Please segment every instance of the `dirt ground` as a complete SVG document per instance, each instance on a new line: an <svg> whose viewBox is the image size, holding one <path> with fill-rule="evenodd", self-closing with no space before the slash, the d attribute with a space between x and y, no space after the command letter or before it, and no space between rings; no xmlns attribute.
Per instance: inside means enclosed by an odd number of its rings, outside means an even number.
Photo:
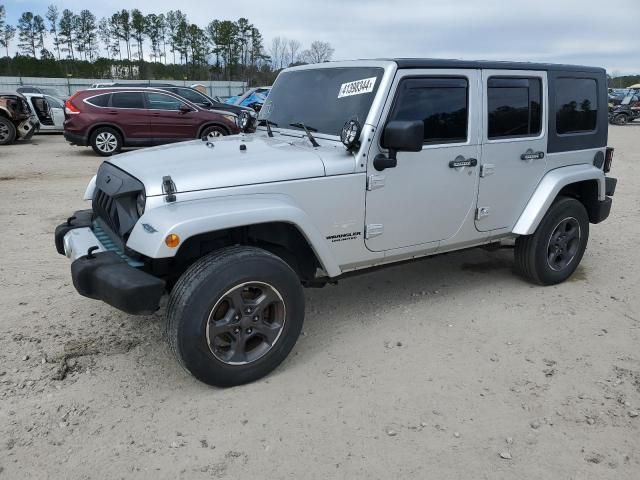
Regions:
<svg viewBox="0 0 640 480"><path fill-rule="evenodd" d="M616 148L612 175L619 178L612 215L606 223L592 227L590 243L581 266L569 282L555 287L534 287L512 274L512 252L474 250L442 256L345 280L334 286L306 292L307 314L304 332L289 358L270 376L248 386L223 390L200 384L179 367L163 341L163 310L148 317L132 317L77 294L70 282L69 261L54 251L53 228L76 209L86 208L80 197L101 160L88 149L68 146L60 136L36 136L30 143L0 147L0 221L3 243L0 267L0 479L162 479L260 478L323 479L456 478L467 479L640 479L640 251L636 245L640 236L640 124L610 128L610 144Z"/></svg>

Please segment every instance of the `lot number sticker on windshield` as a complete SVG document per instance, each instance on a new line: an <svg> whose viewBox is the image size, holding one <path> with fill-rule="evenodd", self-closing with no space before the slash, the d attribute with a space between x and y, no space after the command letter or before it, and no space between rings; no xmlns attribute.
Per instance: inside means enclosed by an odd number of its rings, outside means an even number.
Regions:
<svg viewBox="0 0 640 480"><path fill-rule="evenodd" d="M372 92L376 82L377 77L372 77L366 79L358 80L342 84L339 91L338 98L368 93Z"/></svg>

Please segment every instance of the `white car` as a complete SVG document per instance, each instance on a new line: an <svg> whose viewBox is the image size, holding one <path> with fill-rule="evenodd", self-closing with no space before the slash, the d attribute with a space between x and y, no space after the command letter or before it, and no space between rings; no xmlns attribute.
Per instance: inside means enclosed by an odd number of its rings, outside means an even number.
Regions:
<svg viewBox="0 0 640 480"><path fill-rule="evenodd" d="M62 99L45 94L33 93L23 93L30 107L36 115L40 123L40 132L63 132L64 114L64 103Z"/></svg>

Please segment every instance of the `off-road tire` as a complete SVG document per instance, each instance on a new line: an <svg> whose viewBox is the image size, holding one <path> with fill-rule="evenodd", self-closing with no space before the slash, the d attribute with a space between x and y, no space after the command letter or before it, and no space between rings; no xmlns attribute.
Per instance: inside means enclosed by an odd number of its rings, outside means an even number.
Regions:
<svg viewBox="0 0 640 480"><path fill-rule="evenodd" d="M4 129L6 128L5 134L0 138L0 145L5 145L13 143L15 141L17 133L16 128L11 121L4 117L0 116L0 128Z"/></svg>
<svg viewBox="0 0 640 480"><path fill-rule="evenodd" d="M627 124L629 120L628 116L625 114L617 114L613 119L613 124L622 126Z"/></svg>
<svg viewBox="0 0 640 480"><path fill-rule="evenodd" d="M261 378L276 368L288 355L298 339L304 320L304 295L298 276L284 261L274 254L255 247L237 246L222 249L204 256L188 268L175 285L170 295L167 310L167 337L170 348L181 365L196 378L207 384L220 387L228 387L247 383ZM249 282L263 282L277 289L285 307L284 322L278 338L263 356L250 363L239 365L226 363L215 356L210 345L207 326L211 324L210 319L213 310L225 293Z"/></svg>
<svg viewBox="0 0 640 480"><path fill-rule="evenodd" d="M551 206L543 218L539 226L533 234L521 236L516 239L514 252L515 256L515 268L518 273L532 282L542 285L553 285L563 282L572 275L580 263L588 242L589 232L589 221L587 212L583 204L574 198L566 197L558 197ZM568 264L559 270L555 270L551 265L552 262L549 258L553 240L552 236L562 222L571 219L579 228L579 241L575 252Z"/></svg>
<svg viewBox="0 0 640 480"><path fill-rule="evenodd" d="M99 127L91 133L89 143L96 154L106 157L114 155L120 152L123 145L123 141L122 137L118 131L110 127ZM105 147L103 143L103 137L110 140L113 139L113 147Z"/></svg>

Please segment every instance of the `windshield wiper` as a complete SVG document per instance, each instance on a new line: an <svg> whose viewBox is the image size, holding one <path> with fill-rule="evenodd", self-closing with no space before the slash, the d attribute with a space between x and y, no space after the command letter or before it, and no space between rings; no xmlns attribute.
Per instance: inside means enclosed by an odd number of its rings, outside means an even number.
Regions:
<svg viewBox="0 0 640 480"><path fill-rule="evenodd" d="M271 129L271 125L275 126L276 127L278 126L277 123L273 122L269 120L263 119L262 121L261 119L259 125L265 125L267 129L268 135L269 137L273 137L273 133Z"/></svg>
<svg viewBox="0 0 640 480"><path fill-rule="evenodd" d="M312 127L307 127L304 123L300 122L298 123L293 123L289 124L290 126L303 129L305 132L308 138L314 147L318 147L320 146L315 139L311 133L311 131L313 131L317 132L317 129L316 129Z"/></svg>

